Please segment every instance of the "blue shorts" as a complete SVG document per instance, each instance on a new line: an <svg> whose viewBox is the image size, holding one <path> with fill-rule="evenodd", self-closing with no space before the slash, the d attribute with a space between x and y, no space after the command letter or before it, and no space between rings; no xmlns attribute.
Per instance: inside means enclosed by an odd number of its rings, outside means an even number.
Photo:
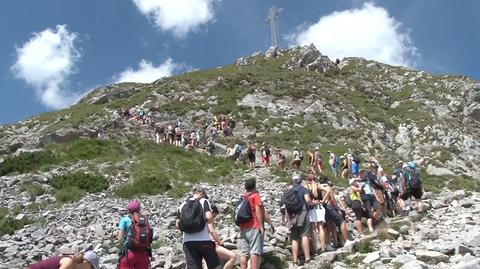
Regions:
<svg viewBox="0 0 480 269"><path fill-rule="evenodd" d="M357 163L352 161L352 174L358 176L360 168L360 164Z"/></svg>

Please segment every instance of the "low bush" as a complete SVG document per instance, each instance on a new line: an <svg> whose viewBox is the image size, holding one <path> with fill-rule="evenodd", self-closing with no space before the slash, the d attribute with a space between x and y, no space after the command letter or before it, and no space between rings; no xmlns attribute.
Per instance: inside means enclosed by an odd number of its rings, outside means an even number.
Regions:
<svg viewBox="0 0 480 269"><path fill-rule="evenodd" d="M77 201L87 193L94 193L102 191L109 187L109 182L105 177L98 175L79 172L68 174L66 175L56 176L51 179L50 184L56 190L55 195L58 201L65 203Z"/></svg>
<svg viewBox="0 0 480 269"><path fill-rule="evenodd" d="M134 180L133 183L124 185L116 189L115 193L120 197L127 198L132 197L137 194L144 194L151 195L161 193L168 191L172 188L168 177L164 175L154 176L142 177Z"/></svg>
<svg viewBox="0 0 480 269"><path fill-rule="evenodd" d="M32 221L27 218L23 218L22 220L15 220L15 218L11 216L9 211L5 208L0 208L0 236L7 234L12 234L17 230L22 228L26 225L32 223L30 222Z"/></svg>
<svg viewBox="0 0 480 269"><path fill-rule="evenodd" d="M87 192L93 193L102 191L108 188L109 184L108 180L104 177L99 175L91 174L80 172L77 172L53 177L50 182L50 185L57 190L72 187L76 187L83 190Z"/></svg>
<svg viewBox="0 0 480 269"><path fill-rule="evenodd" d="M34 197L39 196L45 193L45 189L40 183L36 182L30 182L22 185L21 189L26 192L29 193L30 196Z"/></svg>
<svg viewBox="0 0 480 269"><path fill-rule="evenodd" d="M369 241L365 241L367 242L362 242L358 243L356 247L357 251L364 254L372 252L375 250L373 244Z"/></svg>
<svg viewBox="0 0 480 269"><path fill-rule="evenodd" d="M86 193L86 191L75 186L70 186L72 187L65 187L58 190L56 190L55 195L57 201L63 203L69 203L77 201L81 199Z"/></svg>
<svg viewBox="0 0 480 269"><path fill-rule="evenodd" d="M34 171L41 168L43 166L55 162L55 158L54 154L50 151L37 151L33 152L24 152L16 156L6 158L3 163L0 163L0 176L7 175L16 172L20 174L28 172Z"/></svg>

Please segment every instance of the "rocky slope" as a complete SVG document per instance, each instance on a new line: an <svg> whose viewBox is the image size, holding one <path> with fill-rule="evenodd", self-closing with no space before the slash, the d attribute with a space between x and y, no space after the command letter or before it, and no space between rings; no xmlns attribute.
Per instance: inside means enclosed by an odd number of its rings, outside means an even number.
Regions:
<svg viewBox="0 0 480 269"><path fill-rule="evenodd" d="M211 198L221 210L219 229L227 247L236 248L239 232L230 219L231 210L237 199L244 179L251 176L257 177L262 194L278 230L267 235L265 268L288 267L289 253L286 228L282 226L277 204L287 175L261 168L257 173L243 172L243 168L218 163L198 155L192 155L137 142L152 139L152 128L121 119L117 109L142 105L158 123L170 123L179 118L188 131L201 121L209 123L215 114L227 114L236 118L237 124L232 138L220 138L215 155L223 154L224 146L238 141L261 142L266 141L277 147L301 146L304 150L319 145L324 155L328 149L340 154L351 148L363 157L375 154L389 170L397 159L414 159L421 165L427 192L425 197L432 210L423 218L413 212L409 217L390 219L374 234L358 240L354 248L342 249L317 256L310 268L349 268L353 267L366 268L479 268L480 245L479 214L480 138L480 83L462 76L435 76L422 71L387 65L358 58L346 58L337 66L311 46L279 51L272 58L272 51L238 59L236 64L159 80L150 84L126 83L99 88L68 109L39 115L13 125L0 125L0 221L16 230L0 237L0 268L20 268L29 262L59 252L62 248L81 249L86 242L91 242L101 254L104 268L113 268L117 259L115 237L118 220L128 199L119 198L117 188L136 180L163 180L163 174L176 173L165 185L166 194L138 195L155 224L156 243L154 268L184 268L179 234L174 230L174 210L182 200L177 198L192 187L192 182L208 186ZM61 204L52 183L53 177L78 171L98 174L105 177L111 185L96 193L88 193L75 203ZM99 129L105 130L107 138L105 144L82 138L96 137ZM2 170L10 160L20 163L13 171ZM172 153L181 160L170 166L164 164ZM202 183L210 175L221 178ZM197 172L192 166L199 166L207 171Z"/></svg>

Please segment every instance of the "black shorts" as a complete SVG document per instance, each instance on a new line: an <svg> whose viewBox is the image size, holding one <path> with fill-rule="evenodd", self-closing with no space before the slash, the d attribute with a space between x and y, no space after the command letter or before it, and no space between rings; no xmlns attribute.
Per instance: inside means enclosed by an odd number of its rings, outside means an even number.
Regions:
<svg viewBox="0 0 480 269"><path fill-rule="evenodd" d="M187 265L186 269L202 269L202 259L205 259L208 268L210 269L218 267L220 264L219 258L216 252L215 247L215 243L212 241L191 241L183 243L183 248L186 260Z"/></svg>
<svg viewBox="0 0 480 269"><path fill-rule="evenodd" d="M399 197L403 200L406 200L413 196L416 199L421 199L423 192L421 188L413 189L409 188L405 190L405 191L401 197Z"/></svg>
<svg viewBox="0 0 480 269"><path fill-rule="evenodd" d="M329 205L326 205L325 208L325 220L328 221L332 221L339 227L341 226L344 221L344 220L341 214L338 210L333 207Z"/></svg>
<svg viewBox="0 0 480 269"><path fill-rule="evenodd" d="M353 201L352 202L352 210L353 210L355 214L356 220L360 220L363 218L371 218L367 212L362 206L361 202L359 200L355 200Z"/></svg>

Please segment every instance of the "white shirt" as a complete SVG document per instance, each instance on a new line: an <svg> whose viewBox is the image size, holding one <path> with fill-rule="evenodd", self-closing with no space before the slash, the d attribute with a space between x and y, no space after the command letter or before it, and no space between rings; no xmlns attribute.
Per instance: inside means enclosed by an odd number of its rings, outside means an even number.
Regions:
<svg viewBox="0 0 480 269"><path fill-rule="evenodd" d="M206 223L204 228L202 231L195 233L187 233L183 232L183 242L198 241L211 241L210 235L208 227L208 224ZM203 198L199 200L202 205L205 211L203 212L208 211L212 212L211 206L208 200ZM183 202L178 208L178 212L181 212L181 210L186 203L187 202ZM194 197L189 199L194 200Z"/></svg>

